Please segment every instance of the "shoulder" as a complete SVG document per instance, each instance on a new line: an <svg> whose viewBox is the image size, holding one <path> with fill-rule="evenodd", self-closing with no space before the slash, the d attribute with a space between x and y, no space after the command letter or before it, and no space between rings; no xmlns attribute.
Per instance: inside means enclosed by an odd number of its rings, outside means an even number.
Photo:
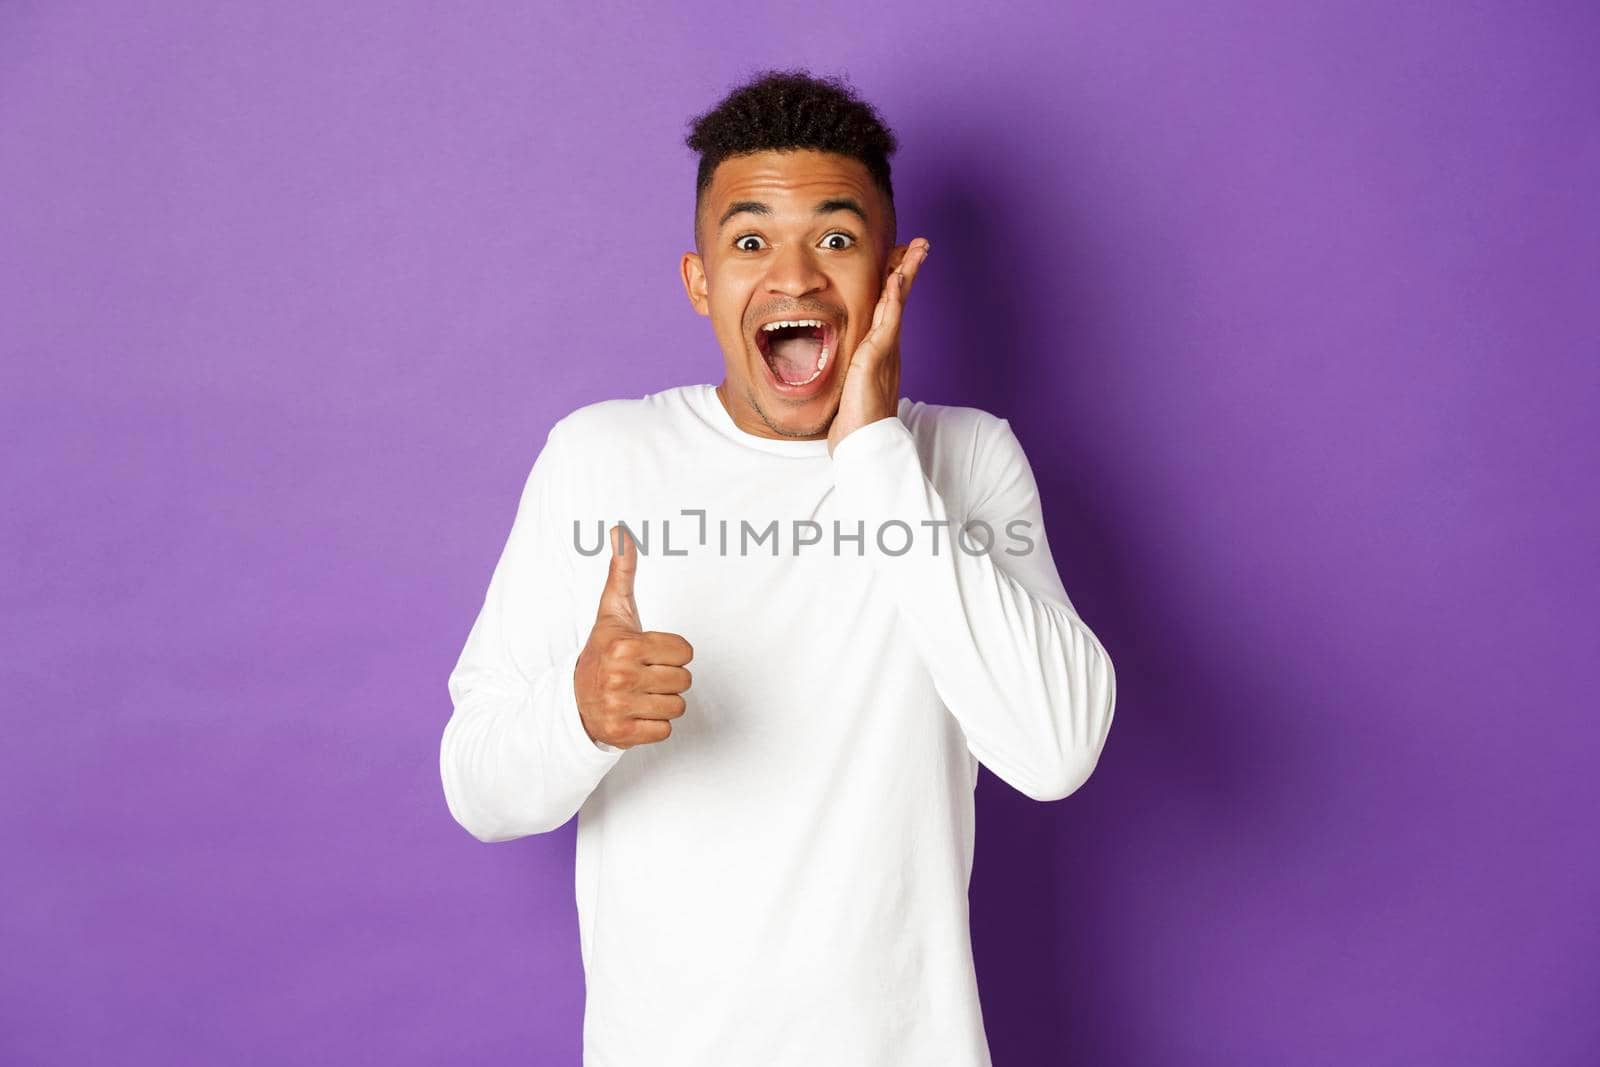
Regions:
<svg viewBox="0 0 1600 1067"><path fill-rule="evenodd" d="M929 403L902 398L898 415L913 437L925 473L949 503L964 512L991 496L998 483L1012 480L1014 468L1025 462L1008 420L983 409L970 406Z"/></svg>
<svg viewBox="0 0 1600 1067"><path fill-rule="evenodd" d="M554 422L534 464L544 467L570 501L593 500L597 495L625 493L660 480L688 454L696 419L692 386L672 388L638 397L604 399L577 407Z"/></svg>
<svg viewBox="0 0 1600 1067"><path fill-rule="evenodd" d="M902 398L898 415L911 432L925 461L947 463L963 463L970 474L979 461L993 454L997 447L1008 448L1015 439L1008 420L983 409L970 406L937 404Z"/></svg>
<svg viewBox="0 0 1600 1067"><path fill-rule="evenodd" d="M691 386L680 386L633 398L610 398L582 405L556 421L550 432L550 440L577 447L596 444L618 445L650 436L653 431L666 432L692 410Z"/></svg>
<svg viewBox="0 0 1600 1067"><path fill-rule="evenodd" d="M969 406L940 404L914 400L902 396L898 415L916 433L920 431L930 434L964 433L970 436L986 435L999 432L1007 420L981 408Z"/></svg>

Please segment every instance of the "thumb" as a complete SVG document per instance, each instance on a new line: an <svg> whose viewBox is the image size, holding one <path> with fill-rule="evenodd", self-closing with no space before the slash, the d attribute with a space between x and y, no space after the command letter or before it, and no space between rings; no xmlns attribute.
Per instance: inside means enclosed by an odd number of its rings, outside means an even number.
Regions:
<svg viewBox="0 0 1600 1067"><path fill-rule="evenodd" d="M636 545L631 532L625 532L621 524L610 528L608 534L612 543L609 569L596 617L597 622L608 619L631 627L636 630L642 629L634 596L634 578L637 565Z"/></svg>

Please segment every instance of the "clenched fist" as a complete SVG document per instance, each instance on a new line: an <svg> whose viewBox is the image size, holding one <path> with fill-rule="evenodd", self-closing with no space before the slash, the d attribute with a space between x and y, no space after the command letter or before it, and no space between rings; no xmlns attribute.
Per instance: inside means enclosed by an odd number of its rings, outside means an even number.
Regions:
<svg viewBox="0 0 1600 1067"><path fill-rule="evenodd" d="M591 634L577 661L574 673L574 688L583 724L591 739L622 748L662 741L672 733L670 720L682 715L687 708L682 693L689 689L692 677L685 666L694 656L691 644L677 634L642 630L634 597L634 579L638 555L633 537L623 535L621 525L609 530L612 546L609 571Z"/></svg>

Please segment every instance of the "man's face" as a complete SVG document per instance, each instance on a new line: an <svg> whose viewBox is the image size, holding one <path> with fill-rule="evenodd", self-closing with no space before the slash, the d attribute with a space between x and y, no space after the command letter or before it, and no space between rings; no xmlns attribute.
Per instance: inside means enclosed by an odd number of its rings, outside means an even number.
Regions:
<svg viewBox="0 0 1600 1067"><path fill-rule="evenodd" d="M864 165L853 158L810 150L763 152L726 159L716 168L696 222L698 252L683 255L683 282L696 312L709 317L724 356L726 376L719 391L736 424L750 433L773 438L824 439L838 407L848 360L868 330L885 281L907 251L905 246L889 247L892 237L888 206ZM794 320L820 322L820 327L795 327L765 332L763 325Z"/></svg>

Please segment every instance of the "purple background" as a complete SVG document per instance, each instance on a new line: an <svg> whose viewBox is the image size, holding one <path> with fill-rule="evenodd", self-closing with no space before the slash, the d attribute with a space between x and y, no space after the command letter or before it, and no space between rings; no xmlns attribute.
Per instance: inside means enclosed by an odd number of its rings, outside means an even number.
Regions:
<svg viewBox="0 0 1600 1067"><path fill-rule="evenodd" d="M18 4L0 6L0 432L4 438L4 765L0 769L0 1059L7 1063L576 1063L583 995L571 877L573 829L488 848L450 820L437 774L448 675L482 598L529 466L553 420L587 402L721 378L720 350L681 292L676 259L690 245L693 164L683 124L756 66L800 64L849 75L904 138L895 166L903 231L938 245L907 312L905 394L1004 414L1030 451L1064 582L1119 669L1118 718L1097 774L1068 801L1038 805L983 774L973 899L977 962L996 1065L1593 1064L1600 1052L1600 851L1597 847L1597 458L1600 133L1596 9L1590 3L1040 4L983 16L904 2L760 12L740 3L699 4L692 19L613 8L444 8Z"/></svg>

